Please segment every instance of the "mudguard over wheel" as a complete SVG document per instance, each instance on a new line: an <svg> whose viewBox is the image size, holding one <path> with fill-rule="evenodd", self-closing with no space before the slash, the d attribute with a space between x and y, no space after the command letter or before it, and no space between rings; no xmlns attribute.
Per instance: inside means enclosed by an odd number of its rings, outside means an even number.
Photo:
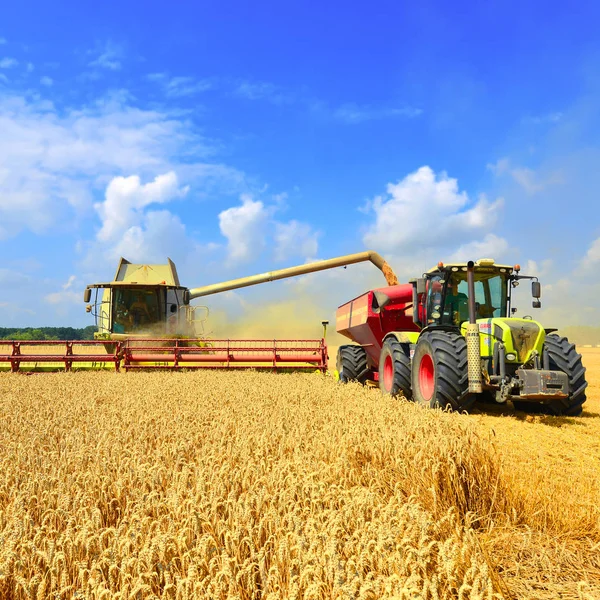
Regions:
<svg viewBox="0 0 600 600"><path fill-rule="evenodd" d="M570 343L566 337L562 337L552 333L545 338L545 350L548 354L550 369L563 372L568 376L569 388L569 397L554 400L547 404L542 404L525 401L513 401L514 407L518 410L534 413L541 413L559 416L579 416L582 412L582 406L586 399L586 391L587 383L585 377L586 370L582 363L582 357L577 351L575 345Z"/></svg>
<svg viewBox="0 0 600 600"><path fill-rule="evenodd" d="M395 338L387 338L384 343L381 351L379 365L379 387L383 393L394 395L401 394L408 400L412 399L411 380L411 361L405 345L400 344Z"/></svg>
<svg viewBox="0 0 600 600"><path fill-rule="evenodd" d="M357 381L363 384L368 378L371 370L368 365L367 355L365 350L361 346L355 345L341 345L338 350L336 364L340 382L345 383L352 381Z"/></svg>
<svg viewBox="0 0 600 600"><path fill-rule="evenodd" d="M453 331L427 331L419 337L412 363L412 391L414 401L432 408L450 408L455 411L468 411L473 406L477 395L468 393L467 347L465 337Z"/></svg>

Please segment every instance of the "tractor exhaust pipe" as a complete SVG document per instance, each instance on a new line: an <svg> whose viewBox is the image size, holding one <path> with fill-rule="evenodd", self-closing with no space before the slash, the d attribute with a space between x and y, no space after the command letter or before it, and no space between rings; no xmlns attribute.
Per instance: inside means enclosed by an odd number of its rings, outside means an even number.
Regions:
<svg viewBox="0 0 600 600"><path fill-rule="evenodd" d="M470 393L482 393L482 375L480 353L480 342L479 329L476 323L475 286L474 275L474 262L470 260L467 264L467 283L469 323L467 325L466 338L467 346L468 368L468 387Z"/></svg>

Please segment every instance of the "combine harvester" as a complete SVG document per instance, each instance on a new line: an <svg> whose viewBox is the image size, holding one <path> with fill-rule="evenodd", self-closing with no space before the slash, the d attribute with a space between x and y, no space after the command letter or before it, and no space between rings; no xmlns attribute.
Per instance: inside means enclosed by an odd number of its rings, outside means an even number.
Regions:
<svg viewBox="0 0 600 600"><path fill-rule="evenodd" d="M318 370L326 373L328 366L327 347L325 337L327 321L323 321L323 336L319 339L272 340L244 339L208 339L204 333L204 324L208 316L208 308L189 304L192 300L226 291L367 261L371 262L383 272L388 286L398 284L397 279L390 267L378 253L367 251L191 289L181 285L174 263L169 259L166 265L133 264L121 257L114 281L89 285L84 292L85 309L94 316L97 329L93 341L14 341L0 342L0 370L32 372L66 370L139 369L249 368L275 370Z"/></svg>
<svg viewBox="0 0 600 600"><path fill-rule="evenodd" d="M511 305L511 291L524 279L532 280L533 308L540 308L541 286L537 278L519 274L521 267L495 264L494 259L482 259L476 262L446 264L440 263L423 276L406 284L374 289L340 307L336 315L337 331L356 343L338 348L337 369L341 381L376 382L385 394L400 394L425 406L469 410L477 400L502 404L511 400L515 408L523 411L575 416L581 414L587 385L581 358L574 345L530 317L515 318L516 308Z"/></svg>

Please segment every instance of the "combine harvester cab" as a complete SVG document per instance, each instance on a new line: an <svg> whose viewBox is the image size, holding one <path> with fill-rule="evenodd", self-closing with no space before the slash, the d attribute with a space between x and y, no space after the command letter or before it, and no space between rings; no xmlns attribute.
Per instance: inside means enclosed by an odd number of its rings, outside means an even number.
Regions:
<svg viewBox="0 0 600 600"><path fill-rule="evenodd" d="M388 285L397 284L397 279L383 258L376 253L368 251L190 289L181 285L174 263L169 258L166 265L135 264L121 258L113 281L89 285L83 293L87 311L95 317L97 329L95 340L81 344L76 342L8 342L3 353L0 349L0 368L16 371L28 370L89 369L108 368L130 370L141 369L249 368L275 370L327 370L328 360L325 332L327 322L323 321L323 336L318 339L259 340L208 339L204 332L204 324L208 315L208 308L189 304L192 300L226 291L370 260L383 271ZM100 353L103 346L106 354Z"/></svg>
<svg viewBox="0 0 600 600"><path fill-rule="evenodd" d="M530 317L514 318L515 309L511 304L511 291L524 279L532 280L533 308L540 308L541 287L536 277L520 275L520 266L497 265L493 259L482 259L476 262L439 265L421 277L406 284L372 290L339 307L336 316L336 331L352 340L355 344L339 346L336 364L341 381L376 382L384 393L403 396L427 406L468 411L477 400L502 404L510 400L517 409L559 415L580 415L586 398L585 369L574 345Z"/></svg>

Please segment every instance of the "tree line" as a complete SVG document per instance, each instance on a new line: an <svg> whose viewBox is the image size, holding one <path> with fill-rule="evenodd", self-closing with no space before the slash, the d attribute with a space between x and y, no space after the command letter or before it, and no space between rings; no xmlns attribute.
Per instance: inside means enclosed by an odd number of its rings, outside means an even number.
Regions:
<svg viewBox="0 0 600 600"><path fill-rule="evenodd" d="M88 326L84 328L61 327L19 328L4 328L0 327L0 339L5 340L17 340L21 341L34 340L94 340L94 333L98 329L94 326Z"/></svg>

